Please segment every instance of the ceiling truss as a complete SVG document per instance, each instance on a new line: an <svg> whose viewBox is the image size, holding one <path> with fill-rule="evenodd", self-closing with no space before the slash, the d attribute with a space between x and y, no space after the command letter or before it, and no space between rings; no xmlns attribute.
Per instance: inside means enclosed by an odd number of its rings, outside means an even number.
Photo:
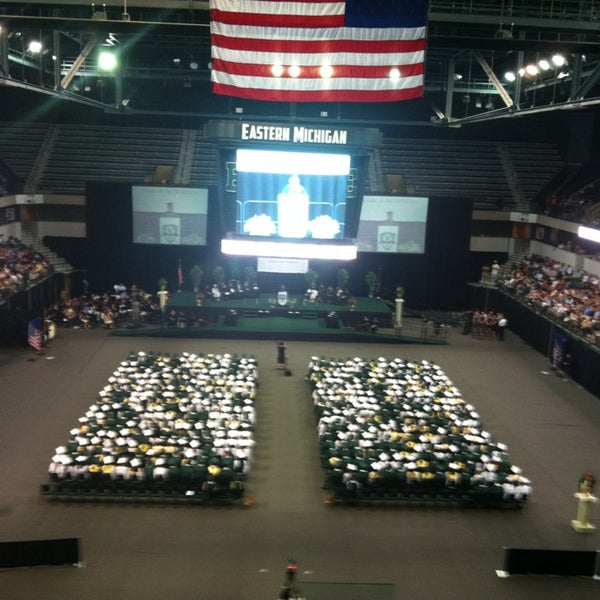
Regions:
<svg viewBox="0 0 600 600"><path fill-rule="evenodd" d="M150 0L108 1L99 8L76 1L22 3L0 0L0 85L41 92L113 112L204 115L216 113L206 100L210 95L210 42L208 2ZM454 126L504 117L560 109L590 107L600 103L600 0L562 0L528 3L515 0L458 2L447 0L432 0L428 28L424 106L429 107L416 118L428 124ZM566 64L532 76L519 77L509 84L504 78L505 71L517 71L542 58L547 60L559 53L566 57ZM95 60L98 49L113 47L120 54L120 66L114 73L100 72ZM196 111L176 102L182 89L196 90L203 103ZM42 53L32 53L26 44L36 36L42 43ZM225 115L242 101L225 102L220 98L220 109ZM295 107L289 107L288 116L297 114ZM345 111L338 107L337 116Z"/></svg>

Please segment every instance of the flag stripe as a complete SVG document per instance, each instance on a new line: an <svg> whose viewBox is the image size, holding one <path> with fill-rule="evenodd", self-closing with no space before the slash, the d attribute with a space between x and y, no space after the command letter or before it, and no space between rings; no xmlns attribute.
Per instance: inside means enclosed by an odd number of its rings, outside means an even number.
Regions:
<svg viewBox="0 0 600 600"><path fill-rule="evenodd" d="M422 87L393 90L376 90L372 89L350 90L346 89L327 91L325 96L323 89L313 90L272 90L244 88L217 83L213 83L213 91L218 94L254 100L265 100L268 96L268 100L279 102L320 102L324 101L333 102L386 102L411 100L422 96Z"/></svg>
<svg viewBox="0 0 600 600"><path fill-rule="evenodd" d="M223 23L231 25L281 28L310 27L340 27L344 25L344 20L343 16L332 15L324 16L273 14L225 13L221 11L211 11L211 19Z"/></svg>
<svg viewBox="0 0 600 600"><path fill-rule="evenodd" d="M330 39L322 41L285 40L231 37L217 35L213 36L214 54L224 49L237 50L251 52L250 60L257 62L253 54L263 52L276 52L285 56L297 53L321 53L325 55L330 55L342 53L352 53L357 55L356 61L360 58L364 59L363 53L379 53L383 56L421 51L425 50L425 42L424 38L411 40L372 40L348 39L336 40ZM387 63L390 64L390 58L387 58ZM288 65L292 62L287 59Z"/></svg>
<svg viewBox="0 0 600 600"><path fill-rule="evenodd" d="M334 27L314 28L300 27L290 31L274 27L231 26L223 23L212 22L211 27L211 36L213 43L227 37L253 40L258 39L289 41L304 41L308 42L317 41L354 40L359 41L380 40L388 42L393 42L397 40L411 40L424 39L426 31L425 27L399 28L384 28L371 30L362 28L338 28ZM223 36L218 39L214 36Z"/></svg>
<svg viewBox="0 0 600 600"><path fill-rule="evenodd" d="M351 85L352 79L379 79L388 80L390 65L376 66L354 65L347 64L335 67L335 81L342 85ZM243 65L236 62L230 62L217 60L213 66L219 74L215 76L215 81L221 81L221 73L225 73L230 76L237 75L244 77L253 77L272 78L271 66L262 64L251 64ZM400 66L400 73L401 79L423 75L423 62ZM298 81L309 79L317 80L326 85L320 75L320 65L303 68L300 76L294 79ZM390 80L390 85L393 85L393 80ZM284 79L285 75L277 79ZM365 81L360 84L369 83Z"/></svg>
<svg viewBox="0 0 600 600"><path fill-rule="evenodd" d="M302 0L282 3L269 0L211 0L212 80L214 93L264 100L291 101L393 101L422 95L426 24L428 0L350 0L334 2L327 0ZM326 77L320 77L319 68L323 65L331 66L331 70ZM285 69L291 65L299 68L292 78ZM283 67L280 74L271 71L274 65ZM395 78L391 78L393 67Z"/></svg>
<svg viewBox="0 0 600 600"><path fill-rule="evenodd" d="M294 65L303 68L320 67L327 63L338 72L337 68L352 65L367 67L388 67L388 72L391 67L400 67L413 64L423 64L424 51L398 54L394 56L394 62L390 62L390 58L384 55L372 54L341 53L335 56L335 60L323 60L323 54L289 54L285 56L286 62L281 61L279 53L254 53L251 60L243 62L244 51L230 50L221 50L213 55L213 71L217 71L221 68L231 67L235 63L242 69L248 68L252 65L262 65L270 69L273 65L288 66Z"/></svg>
<svg viewBox="0 0 600 600"><path fill-rule="evenodd" d="M328 91L338 90L342 91L347 90L360 91L366 89L386 90L393 91L410 88L415 88L419 86L420 80L419 76L401 78L397 80L392 80L388 78L376 79L353 78L324 80L315 78L300 81L293 79L274 78L270 77L264 78L254 76L240 77L234 75L224 74L216 82L230 86L232 81L238 82L242 80L246 89L267 89L271 92L275 90L302 93L303 89L313 92L325 87Z"/></svg>

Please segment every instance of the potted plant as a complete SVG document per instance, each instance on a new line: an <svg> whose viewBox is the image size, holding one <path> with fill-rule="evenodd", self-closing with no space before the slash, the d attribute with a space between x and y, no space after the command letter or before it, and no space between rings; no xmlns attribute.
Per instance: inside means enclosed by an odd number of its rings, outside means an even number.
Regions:
<svg viewBox="0 0 600 600"><path fill-rule="evenodd" d="M200 285L203 275L203 271L199 265L194 265L190 271L190 277L192 281L193 286L193 290L196 294L200 289Z"/></svg>
<svg viewBox="0 0 600 600"><path fill-rule="evenodd" d="M348 281L349 281L349 273L347 269L343 268L342 268L338 270L337 274L337 278L338 286L342 289L346 289Z"/></svg>
<svg viewBox="0 0 600 600"><path fill-rule="evenodd" d="M594 490L596 481L595 476L591 472L587 471L582 474L579 480L579 489L580 493L588 494L592 494Z"/></svg>
<svg viewBox="0 0 600 600"><path fill-rule="evenodd" d="M377 288L378 280L377 274L373 271L369 271L366 275L365 279L369 290L369 296L370 298L374 297Z"/></svg>
<svg viewBox="0 0 600 600"><path fill-rule="evenodd" d="M312 269L308 269L305 274L305 279L309 288L314 288L318 279L319 275L316 271Z"/></svg>
<svg viewBox="0 0 600 600"><path fill-rule="evenodd" d="M225 277L225 271L223 267L218 265L216 266L215 266L212 273L214 282L215 283L220 286L224 285Z"/></svg>

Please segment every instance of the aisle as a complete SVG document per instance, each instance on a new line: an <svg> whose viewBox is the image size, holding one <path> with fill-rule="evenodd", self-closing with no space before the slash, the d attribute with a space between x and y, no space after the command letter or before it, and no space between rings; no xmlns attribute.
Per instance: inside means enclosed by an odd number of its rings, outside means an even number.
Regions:
<svg viewBox="0 0 600 600"><path fill-rule="evenodd" d="M264 358L259 365L259 386L256 404L257 412L255 458L250 478L248 492L254 499L257 507L266 506L277 511L292 512L306 509L307 505L322 502L322 472L319 464L316 431L312 409L309 384L304 379L306 368L304 359L290 359L291 376L286 376L283 371L276 369L275 361L276 353L273 344L273 361L265 365Z"/></svg>

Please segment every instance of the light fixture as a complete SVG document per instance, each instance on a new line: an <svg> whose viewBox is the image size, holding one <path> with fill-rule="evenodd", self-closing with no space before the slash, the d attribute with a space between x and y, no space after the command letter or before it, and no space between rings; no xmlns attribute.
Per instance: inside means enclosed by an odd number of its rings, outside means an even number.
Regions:
<svg viewBox="0 0 600 600"><path fill-rule="evenodd" d="M516 80L516 76L514 72L512 71L507 71L504 76L505 80L509 82L513 82Z"/></svg>
<svg viewBox="0 0 600 600"><path fill-rule="evenodd" d="M29 42L28 47L28 51L33 54L37 54L41 52L42 48L42 45L40 41L37 40L33 40Z"/></svg>
<svg viewBox="0 0 600 600"><path fill-rule="evenodd" d="M578 226L578 236L581 238L591 240L595 242L600 242L600 231L596 229L583 226Z"/></svg>
<svg viewBox="0 0 600 600"><path fill-rule="evenodd" d="M525 68L526 73L530 76L534 77L535 76L539 73L539 70L537 66L533 64L528 64Z"/></svg>
<svg viewBox="0 0 600 600"><path fill-rule="evenodd" d="M328 112L326 111L320 111L320 117L321 117L325 118L328 117Z"/></svg>
<svg viewBox="0 0 600 600"><path fill-rule="evenodd" d="M235 107L234 111L235 111L236 114L243 114L244 110L243 107Z"/></svg>
<svg viewBox="0 0 600 600"><path fill-rule="evenodd" d="M555 66L560 67L564 66L566 63L566 59L563 55L559 54L556 54L552 56L552 62Z"/></svg>
<svg viewBox="0 0 600 600"><path fill-rule="evenodd" d="M491 110L495 108L495 106L493 100L490 98L489 98L485 106L485 107L487 110Z"/></svg>
<svg viewBox="0 0 600 600"><path fill-rule="evenodd" d="M482 101L480 97L477 97L475 101L475 107L478 108L482 108Z"/></svg>
<svg viewBox="0 0 600 600"><path fill-rule="evenodd" d="M389 78L393 80L396 80L400 78L401 74L400 75L400 70L397 68L395 67L391 69L389 73Z"/></svg>
<svg viewBox="0 0 600 600"><path fill-rule="evenodd" d="M116 57L114 53L106 51L104 51L99 54L98 59L98 65L99 69L107 71L113 70L117 64Z"/></svg>
<svg viewBox="0 0 600 600"><path fill-rule="evenodd" d="M565 71L562 71L558 73L556 77L557 79L561 79L565 78L569 76L569 73Z"/></svg>
<svg viewBox="0 0 600 600"><path fill-rule="evenodd" d="M297 65L293 65L291 66L290 66L288 71L290 76L294 78L296 78L300 76L301 68Z"/></svg>
<svg viewBox="0 0 600 600"><path fill-rule="evenodd" d="M175 58L173 58L173 63L175 66L179 66L181 63L181 59L177 57Z"/></svg>
<svg viewBox="0 0 600 600"><path fill-rule="evenodd" d="M454 75L454 79L455 81L459 81L463 79L463 75L459 73L455 73Z"/></svg>
<svg viewBox="0 0 600 600"><path fill-rule="evenodd" d="M549 70L551 66L548 60L544 59L541 59L538 63L539 67L544 71L545 71Z"/></svg>
<svg viewBox="0 0 600 600"><path fill-rule="evenodd" d="M197 70L199 66L198 62L195 61L195 60L191 60L189 64L189 68L192 70Z"/></svg>
<svg viewBox="0 0 600 600"><path fill-rule="evenodd" d="M274 77L280 77L283 75L284 69L282 65L278 64L271 66L271 71Z"/></svg>
<svg viewBox="0 0 600 600"><path fill-rule="evenodd" d="M518 71L518 73L520 77L524 77L526 73L526 72L525 68L521 67Z"/></svg>
<svg viewBox="0 0 600 600"><path fill-rule="evenodd" d="M330 64L325 64L320 67L319 71L322 78L331 78L333 74L333 68Z"/></svg>

